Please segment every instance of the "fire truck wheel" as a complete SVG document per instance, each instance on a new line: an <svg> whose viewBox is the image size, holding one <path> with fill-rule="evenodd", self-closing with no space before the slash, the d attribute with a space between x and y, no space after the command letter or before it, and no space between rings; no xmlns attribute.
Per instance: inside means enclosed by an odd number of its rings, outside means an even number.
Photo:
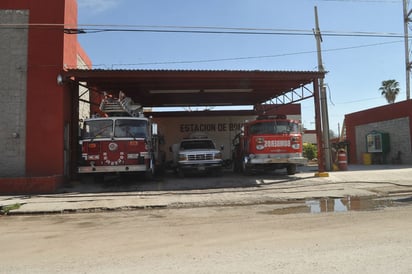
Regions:
<svg viewBox="0 0 412 274"><path fill-rule="evenodd" d="M243 170L241 170L244 175L252 175L252 169L247 165L246 165L245 161L242 161L242 164L241 169Z"/></svg>
<svg viewBox="0 0 412 274"><path fill-rule="evenodd" d="M146 181L147 180L153 180L154 176L153 172L151 171L153 170L147 170L145 174Z"/></svg>
<svg viewBox="0 0 412 274"><path fill-rule="evenodd" d="M237 173L238 173L242 170L241 169L240 165L238 161L233 161L233 171Z"/></svg>
<svg viewBox="0 0 412 274"><path fill-rule="evenodd" d="M155 166L154 159L151 159L150 164L150 166L148 170L146 171L145 176L147 180L153 180L155 176Z"/></svg>
<svg viewBox="0 0 412 274"><path fill-rule="evenodd" d="M296 172L296 164L291 164L287 166L287 174L290 175L294 175Z"/></svg>

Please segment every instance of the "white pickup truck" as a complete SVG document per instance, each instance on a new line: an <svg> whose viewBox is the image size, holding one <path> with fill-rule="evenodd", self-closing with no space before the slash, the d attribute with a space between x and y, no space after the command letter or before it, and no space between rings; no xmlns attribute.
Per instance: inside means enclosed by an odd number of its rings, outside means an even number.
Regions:
<svg viewBox="0 0 412 274"><path fill-rule="evenodd" d="M222 170L222 165L223 163L221 150L217 149L214 143L211 139L205 138L192 138L190 139L184 139L178 144L174 144L172 151L173 151L174 165L177 172L180 177L184 177L186 173L192 172L203 172L203 173L219 175Z"/></svg>

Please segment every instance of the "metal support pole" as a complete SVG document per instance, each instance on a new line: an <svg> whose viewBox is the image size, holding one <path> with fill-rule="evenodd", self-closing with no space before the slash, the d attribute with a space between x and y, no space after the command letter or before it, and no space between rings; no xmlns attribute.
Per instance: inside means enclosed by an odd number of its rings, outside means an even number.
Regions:
<svg viewBox="0 0 412 274"><path fill-rule="evenodd" d="M319 79L320 99L322 119L322 129L323 143L322 141L323 146L325 161L325 167L326 171L332 170L331 160L331 156L329 126L328 112L327 103L326 90L324 84L323 78ZM316 25L315 34L317 45L318 69L320 72L324 72L323 61L322 63L321 46L321 40L322 40L320 31L319 26L317 8L315 5L315 23Z"/></svg>
<svg viewBox="0 0 412 274"><path fill-rule="evenodd" d="M411 67L409 55L409 41L408 28L410 20L409 18L410 14L410 11L408 11L408 5L406 0L403 0L403 5L404 25L404 30L405 50L405 59L406 79L406 99L409 100L410 98L410 69Z"/></svg>
<svg viewBox="0 0 412 274"><path fill-rule="evenodd" d="M324 173L325 171L324 158L324 154L322 142L322 134L321 121L320 112L321 114L320 105L320 99L319 101L320 93L320 89L318 81L314 81L313 86L314 84L314 96L315 116L316 136L317 140L317 144L318 152L317 150L318 166L318 172L320 173Z"/></svg>
<svg viewBox="0 0 412 274"><path fill-rule="evenodd" d="M328 172L332 170L332 165L331 154L329 124L328 112L327 99L326 92L326 88L327 87L324 86L320 87L321 97L321 108L322 118L323 138L323 142L325 154L325 168Z"/></svg>

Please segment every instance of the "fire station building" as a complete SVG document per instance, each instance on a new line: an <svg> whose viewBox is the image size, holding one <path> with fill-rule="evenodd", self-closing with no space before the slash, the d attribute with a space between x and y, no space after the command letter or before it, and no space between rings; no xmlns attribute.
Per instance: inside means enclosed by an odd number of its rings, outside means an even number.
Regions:
<svg viewBox="0 0 412 274"><path fill-rule="evenodd" d="M123 91L135 101L148 108L170 104L183 106L200 105L252 105L262 107L263 102L274 101L273 105L283 104L282 113L300 119L300 105L294 103L314 97L317 143L322 143L321 136L319 104L319 79L324 77L324 73L316 72L242 71L117 71L91 70L91 61L78 43L77 33L70 31L77 28L77 0L1 0L0 5L0 49L2 53L0 57L0 95L2 99L2 114L0 118L0 194L11 193L53 193L75 173L78 150L77 140L79 119L89 117L90 105L86 104L84 112L82 102L86 101L92 105L99 101L103 91ZM350 163L360 163L369 157L371 163L402 159L402 163L412 163L411 148L411 102L407 101L373 110L371 115L360 112L346 116ZM211 117L212 123L203 117L189 116L177 123L171 115L151 113L168 135L175 137L173 127L183 135L197 126L217 135L212 137L218 139L221 131L230 134L239 129L240 120L227 120L227 113L220 113L226 120L220 123L217 116ZM253 114L237 112L239 119ZM276 109L266 106L268 113L278 113ZM92 93L92 88L102 93ZM183 95L179 90L187 89ZM286 96L287 92L292 92L292 96ZM394 114L387 119L389 112ZM177 140L170 139L171 144Z"/></svg>
<svg viewBox="0 0 412 274"><path fill-rule="evenodd" d="M57 83L56 76L64 69L90 66L90 61L78 43L76 35L65 35L63 29L65 25L77 26L77 3L73 0L62 1L50 0L33 1L29 0L1 0L0 5L0 64L0 92L2 113L0 117L0 193L37 192L52 192L60 185L69 171L65 169L65 162L68 158L69 126L72 110L72 97L67 89Z"/></svg>
<svg viewBox="0 0 412 274"><path fill-rule="evenodd" d="M0 56L0 94L2 98L2 114L0 118L0 193L40 193L55 192L61 184L75 173L79 147L77 143L79 118L86 118L100 100L104 91L118 92L123 91L135 101L148 108L170 104L185 106L198 105L257 105L292 91L294 95L284 97L281 103L296 97L298 101L314 96L316 107L319 91L318 80L325 75L321 72L227 71L114 71L90 70L91 62L79 44L75 30L77 26L77 0L23 0L19 1L3 0L0 4L0 50L7 53ZM239 121L227 120L216 124L217 130L212 132L226 132L230 135L232 130L238 130ZM300 105L290 106L282 109L282 114L291 115L300 120ZM185 125L199 124L200 117L194 121L185 119L175 126L186 131ZM159 119L171 129L170 117L153 117ZM82 112L82 101L88 101L88 111ZM240 116L251 116L252 112L240 114ZM186 91L183 95L178 89ZM296 102L291 100L286 105ZM89 90L101 91L96 93ZM205 121L201 125L209 123Z"/></svg>

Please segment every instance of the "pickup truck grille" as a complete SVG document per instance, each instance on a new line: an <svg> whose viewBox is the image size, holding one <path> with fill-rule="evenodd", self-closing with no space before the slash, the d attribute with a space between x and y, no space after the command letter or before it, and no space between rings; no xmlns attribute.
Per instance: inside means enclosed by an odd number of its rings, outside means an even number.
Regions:
<svg viewBox="0 0 412 274"><path fill-rule="evenodd" d="M205 154L193 154L187 155L188 159L188 160L192 161L205 160L213 160L214 156L213 153L209 153Z"/></svg>

